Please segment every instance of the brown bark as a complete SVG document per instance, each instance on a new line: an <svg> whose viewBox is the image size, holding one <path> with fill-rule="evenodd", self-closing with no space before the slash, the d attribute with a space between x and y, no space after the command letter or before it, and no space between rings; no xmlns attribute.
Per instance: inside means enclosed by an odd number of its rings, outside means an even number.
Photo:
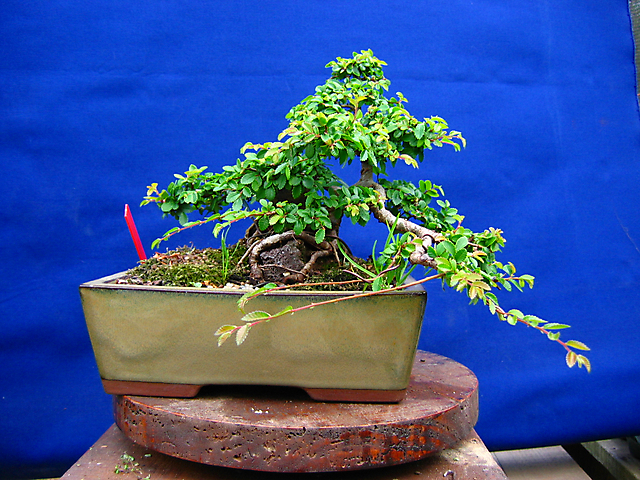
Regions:
<svg viewBox="0 0 640 480"><path fill-rule="evenodd" d="M373 167L367 162L361 162L361 175L359 180L356 184L374 189L381 197L379 204L370 207L374 217L380 222L385 224L389 227L395 226L395 231L399 233L412 233L422 240L422 245L417 245L416 249L409 258L409 261L414 264L435 268L435 262L427 253L427 248L435 243L439 235L435 232L427 228L405 219L396 216L384 207L384 201L386 198L386 193L383 187L373 180Z"/></svg>
<svg viewBox="0 0 640 480"><path fill-rule="evenodd" d="M297 238L317 249L311 256L302 269L295 277L292 274L292 279L299 281L304 281L304 277L314 268L318 259L333 254L333 247L329 242L325 241L317 243L314 237L304 232L297 234L291 230L286 232L271 235L261 240L252 246L249 256L249 263L251 271L250 275L256 282L260 282L264 280L263 269L266 265L260 265L260 254L283 243Z"/></svg>

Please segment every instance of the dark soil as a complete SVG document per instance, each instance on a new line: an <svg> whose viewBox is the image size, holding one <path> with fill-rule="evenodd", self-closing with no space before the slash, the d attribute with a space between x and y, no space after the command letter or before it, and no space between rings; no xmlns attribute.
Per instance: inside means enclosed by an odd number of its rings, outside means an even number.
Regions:
<svg viewBox="0 0 640 480"><path fill-rule="evenodd" d="M246 263L238 264L247 250L240 241L237 245L228 246L229 260L227 264L228 272L224 270L223 254L221 250L212 248L198 249L186 246L163 253L156 253L152 258L139 262L138 266L129 270L123 278L119 279L117 283L141 285L219 288L233 286L254 285L249 275L250 269ZM304 290L337 290L360 291L366 287L366 282L361 282L344 285L305 286L309 283L319 283L352 281L358 278L347 271L351 268L347 265L338 265L333 257L319 263L317 269L300 285L289 285L293 288ZM279 279L284 278L297 267L295 256L289 251L291 247L286 244L278 249L273 249L262 259L272 272L279 270ZM275 273L266 277L265 280L281 283ZM364 260L358 259L360 264L371 270L371 265Z"/></svg>

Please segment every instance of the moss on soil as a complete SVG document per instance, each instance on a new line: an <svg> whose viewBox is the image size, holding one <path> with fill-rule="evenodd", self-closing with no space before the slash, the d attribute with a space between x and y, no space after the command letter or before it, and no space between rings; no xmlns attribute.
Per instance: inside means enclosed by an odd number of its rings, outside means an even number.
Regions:
<svg viewBox="0 0 640 480"><path fill-rule="evenodd" d="M159 285L166 286L223 288L227 283L241 284L249 283L249 267L245 264L237 265L246 251L243 244L239 243L228 247L229 257L229 270L225 276L223 265L223 256L221 250L212 248L198 249L186 246L162 253L157 253L149 259L139 262L138 266L129 270L119 283L143 285ZM324 262L319 265L319 270L309 277L306 283L317 283L336 282L353 280L357 278L344 270L348 269L334 262ZM291 286L301 290L346 290L353 291L363 290L366 285L363 281L357 284L322 286ZM359 258L359 264L371 269L371 265Z"/></svg>

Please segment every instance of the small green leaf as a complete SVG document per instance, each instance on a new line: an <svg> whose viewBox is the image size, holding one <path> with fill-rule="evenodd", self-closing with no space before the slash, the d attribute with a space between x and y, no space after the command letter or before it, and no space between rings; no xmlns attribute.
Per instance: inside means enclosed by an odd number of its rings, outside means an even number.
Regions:
<svg viewBox="0 0 640 480"><path fill-rule="evenodd" d="M455 246L455 250L458 251L465 249L465 248L468 244L468 238L464 236L461 236L456 242Z"/></svg>
<svg viewBox="0 0 640 480"><path fill-rule="evenodd" d="M260 295L267 291L277 287L276 283L269 283L255 290L249 291L244 294L237 302L238 308L240 311L244 312L244 307L248 301L256 296Z"/></svg>
<svg viewBox="0 0 640 480"><path fill-rule="evenodd" d="M524 283L519 281L520 280L512 279L511 281L512 285L516 287L519 291L523 291L522 288L524 285Z"/></svg>
<svg viewBox="0 0 640 480"><path fill-rule="evenodd" d="M583 343L575 340L570 340L566 342L566 345L570 347L585 351L589 351L591 349Z"/></svg>
<svg viewBox="0 0 640 480"><path fill-rule="evenodd" d="M167 202L162 203L160 207L162 212L167 213L176 208L177 206L178 205L173 202L169 201L165 201Z"/></svg>
<svg viewBox="0 0 640 480"><path fill-rule="evenodd" d="M299 185L302 181L303 180L299 177L295 176L291 178L289 183L291 186L295 186Z"/></svg>
<svg viewBox="0 0 640 480"><path fill-rule="evenodd" d="M263 215L258 221L258 225L260 229L260 230L265 231L269 226L269 221L270 217Z"/></svg>
<svg viewBox="0 0 640 480"><path fill-rule="evenodd" d="M532 326L537 326L541 324L542 323L546 323L546 321L536 316L532 315L525 315L523 319L526 323Z"/></svg>
<svg viewBox="0 0 640 480"><path fill-rule="evenodd" d="M307 176L302 179L302 183L305 188L309 189L313 188L313 187L315 183L313 177Z"/></svg>
<svg viewBox="0 0 640 480"><path fill-rule="evenodd" d="M192 204L197 202L198 200L198 193L193 191L189 192L185 195L185 201L186 203L190 203Z"/></svg>
<svg viewBox="0 0 640 480"><path fill-rule="evenodd" d="M231 332L237 328L236 326L232 325L224 325L220 327L215 333L216 336Z"/></svg>
<svg viewBox="0 0 640 480"><path fill-rule="evenodd" d="M315 154L315 148L313 143L306 145L305 152L307 158L313 158Z"/></svg>
<svg viewBox="0 0 640 480"><path fill-rule="evenodd" d="M512 309L507 312L507 313L516 317L519 319L523 319L524 318L524 314L519 310L515 309Z"/></svg>
<svg viewBox="0 0 640 480"><path fill-rule="evenodd" d="M455 254L455 247L452 243L447 240L446 240L442 242L441 243L446 251L451 255L454 256Z"/></svg>
<svg viewBox="0 0 640 480"><path fill-rule="evenodd" d="M319 244L323 242L325 238L326 232L324 228L321 228L316 232L315 237L315 242Z"/></svg>
<svg viewBox="0 0 640 480"><path fill-rule="evenodd" d="M495 314L497 306L493 301L489 300L488 299L487 304L489 309L491 313L491 314Z"/></svg>
<svg viewBox="0 0 640 480"><path fill-rule="evenodd" d="M241 317L241 321L248 322L252 322L252 321L271 317L271 316L268 312L262 311L253 311Z"/></svg>
<svg viewBox="0 0 640 480"><path fill-rule="evenodd" d="M226 225L222 224L219 223L215 225L213 231L213 236L217 238L220 232L225 226Z"/></svg>
<svg viewBox="0 0 640 480"><path fill-rule="evenodd" d="M443 272L444 273L449 272L452 270L452 266L448 259L442 258L436 258L437 267L439 272Z"/></svg>
<svg viewBox="0 0 640 480"><path fill-rule="evenodd" d="M265 197L269 200L273 201L275 199L276 191L274 187L272 186L270 186L265 189Z"/></svg>
<svg viewBox="0 0 640 480"><path fill-rule="evenodd" d="M570 328L570 325L555 323L548 323L544 325L544 328L549 330L554 329L561 329Z"/></svg>
<svg viewBox="0 0 640 480"><path fill-rule="evenodd" d="M272 226L279 222L282 218L282 216L278 214L275 214L271 216L269 220L269 224Z"/></svg>
<svg viewBox="0 0 640 480"><path fill-rule="evenodd" d="M257 175L255 172L249 172L244 175L243 176L240 181L242 185L247 185L253 183Z"/></svg>
<svg viewBox="0 0 640 480"><path fill-rule="evenodd" d="M399 158L403 159L406 164L411 166L415 168L418 168L418 164L416 160L412 157L411 156L406 154L403 154L399 156Z"/></svg>
<svg viewBox="0 0 640 480"><path fill-rule="evenodd" d="M486 296L489 300L493 301L497 306L499 303L495 294L487 292Z"/></svg>
<svg viewBox="0 0 640 480"><path fill-rule="evenodd" d="M533 275L524 274L526 275L521 275L519 278L524 281L528 283L531 288L532 288L534 283L535 277L531 276Z"/></svg>
<svg viewBox="0 0 640 480"><path fill-rule="evenodd" d="M292 312L293 308L292 306L288 306L283 309L275 314L270 317L272 318L276 318Z"/></svg>
<svg viewBox="0 0 640 480"><path fill-rule="evenodd" d="M584 365L586 369L590 374L591 370L591 365L590 361L586 357L582 355L578 355L577 358L577 362L579 366L580 366Z"/></svg>
<svg viewBox="0 0 640 480"><path fill-rule="evenodd" d="M475 288L481 289L486 291L491 289L491 288L486 282L482 281L474 281L471 286Z"/></svg>

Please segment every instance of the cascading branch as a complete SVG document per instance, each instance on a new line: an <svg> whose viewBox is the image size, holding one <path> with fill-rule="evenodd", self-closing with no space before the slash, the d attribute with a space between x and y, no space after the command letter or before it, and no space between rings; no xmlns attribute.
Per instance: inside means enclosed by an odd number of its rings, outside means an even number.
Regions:
<svg viewBox="0 0 640 480"><path fill-rule="evenodd" d="M216 174L193 165L162 191L155 182L149 187L143 203L157 203L164 215L174 216L180 224L155 241L153 247L177 233L197 225L215 223L214 234L237 221L250 218L254 221L243 238L248 250L243 258L250 266L252 280L257 284L265 283L268 267L261 259L263 254L294 239L305 246L305 264L297 271L284 273L275 283L305 282L319 261L343 261L346 249L340 246L339 228L344 217L364 227L373 218L389 227L392 232L377 262L375 279L368 279L375 293L403 287L393 283L404 277L396 273L412 265L421 265L435 272L417 283L439 278L447 286L466 293L472 303L482 303L501 320L513 325L521 323L534 328L565 348L567 365L591 368L588 358L576 352L590 350L581 341L561 341L559 330L569 328L566 324L548 322L515 309L505 310L500 306L495 291L533 287L534 276L517 274L514 264L497 262L496 254L506 244L501 229L490 228L482 232L474 232L462 225L464 217L444 199L443 187L421 179L417 185L407 181L388 178L388 170L400 161L417 168L427 150L449 144L457 151L466 145L462 133L449 129L446 120L436 116L419 120L411 115L405 107L406 99L399 91L394 97L386 97L391 82L383 76L384 63L367 50L347 58L338 58L327 65L333 71L329 79L287 113L289 123L274 142L245 144L241 151L243 157ZM217 332L220 344L234 334L239 345L254 325L316 305L271 314L264 312L244 312L242 325L226 325ZM360 164L360 179L350 186L337 176L329 166L336 163L343 167L356 162ZM197 220L188 219L194 211L203 216Z"/></svg>

